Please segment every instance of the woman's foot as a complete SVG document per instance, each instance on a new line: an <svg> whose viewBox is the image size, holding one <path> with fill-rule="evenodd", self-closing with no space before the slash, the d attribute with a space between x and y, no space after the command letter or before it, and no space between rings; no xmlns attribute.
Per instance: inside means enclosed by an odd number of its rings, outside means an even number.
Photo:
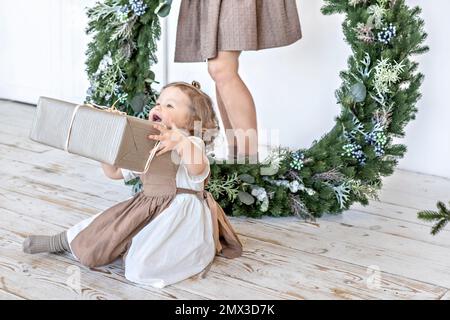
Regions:
<svg viewBox="0 0 450 320"><path fill-rule="evenodd" d="M228 144L228 150L227 159L229 160L233 160L233 161L237 159L237 148L235 144Z"/></svg>
<svg viewBox="0 0 450 320"><path fill-rule="evenodd" d="M258 164L259 162L259 158L258 153L254 153L256 154L238 154L235 159L237 160L237 163L242 164Z"/></svg>
<svg viewBox="0 0 450 320"><path fill-rule="evenodd" d="M251 154L242 154L238 152L236 145L228 145L228 155L227 157L228 161L232 161L233 163L246 164L255 164L259 163L259 153Z"/></svg>

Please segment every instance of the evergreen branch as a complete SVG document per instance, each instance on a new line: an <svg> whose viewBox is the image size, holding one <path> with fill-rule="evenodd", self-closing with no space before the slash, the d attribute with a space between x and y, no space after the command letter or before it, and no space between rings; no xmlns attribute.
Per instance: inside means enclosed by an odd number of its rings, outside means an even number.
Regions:
<svg viewBox="0 0 450 320"><path fill-rule="evenodd" d="M445 204L440 201L436 204L439 211L424 210L418 212L418 218L424 221L429 222L436 222L434 226L432 227L431 232L432 235L436 235L437 233L441 232L450 221L450 210L446 208Z"/></svg>
<svg viewBox="0 0 450 320"><path fill-rule="evenodd" d="M227 196L229 201L234 202L237 197L239 192L238 183L238 173L234 172L232 175L226 176L223 178L213 178L209 180L207 187L208 191L210 191L212 195L215 199L219 199L222 196Z"/></svg>

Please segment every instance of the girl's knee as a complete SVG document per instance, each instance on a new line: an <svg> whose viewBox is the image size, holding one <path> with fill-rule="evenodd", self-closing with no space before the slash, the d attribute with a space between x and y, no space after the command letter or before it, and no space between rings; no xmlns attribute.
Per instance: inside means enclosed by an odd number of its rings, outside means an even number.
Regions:
<svg viewBox="0 0 450 320"><path fill-rule="evenodd" d="M89 258L85 258L87 259L81 259L79 260L82 265L87 267L90 268L98 267L101 265L97 263L98 262L94 260Z"/></svg>
<svg viewBox="0 0 450 320"><path fill-rule="evenodd" d="M89 253L85 253L83 254L79 253L75 253L73 252L74 257L84 266L90 268L98 267L104 265L100 259L94 255Z"/></svg>

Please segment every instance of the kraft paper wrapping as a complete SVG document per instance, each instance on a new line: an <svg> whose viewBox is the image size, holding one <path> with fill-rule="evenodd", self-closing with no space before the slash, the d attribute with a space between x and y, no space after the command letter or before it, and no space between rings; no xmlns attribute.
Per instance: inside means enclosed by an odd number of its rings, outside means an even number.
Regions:
<svg viewBox="0 0 450 320"><path fill-rule="evenodd" d="M126 115L95 108L87 105L81 105L73 116L77 104L46 97L39 97L36 113L29 136L31 140L60 149L65 150L67 138L70 135L67 147L68 152L122 168L139 172L143 172L150 153L157 141L148 139L148 135L161 133L152 126L153 122ZM73 117L72 128L68 131Z"/></svg>

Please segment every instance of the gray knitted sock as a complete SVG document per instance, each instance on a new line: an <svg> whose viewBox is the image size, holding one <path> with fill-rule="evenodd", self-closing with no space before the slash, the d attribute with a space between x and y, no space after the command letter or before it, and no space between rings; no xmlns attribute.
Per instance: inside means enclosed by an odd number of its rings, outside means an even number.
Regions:
<svg viewBox="0 0 450 320"><path fill-rule="evenodd" d="M66 251L70 252L69 244L67 238L66 231L65 231L58 234L51 236L36 235L32 235L26 238L23 243L23 252L32 254L46 252L50 252L50 253Z"/></svg>

